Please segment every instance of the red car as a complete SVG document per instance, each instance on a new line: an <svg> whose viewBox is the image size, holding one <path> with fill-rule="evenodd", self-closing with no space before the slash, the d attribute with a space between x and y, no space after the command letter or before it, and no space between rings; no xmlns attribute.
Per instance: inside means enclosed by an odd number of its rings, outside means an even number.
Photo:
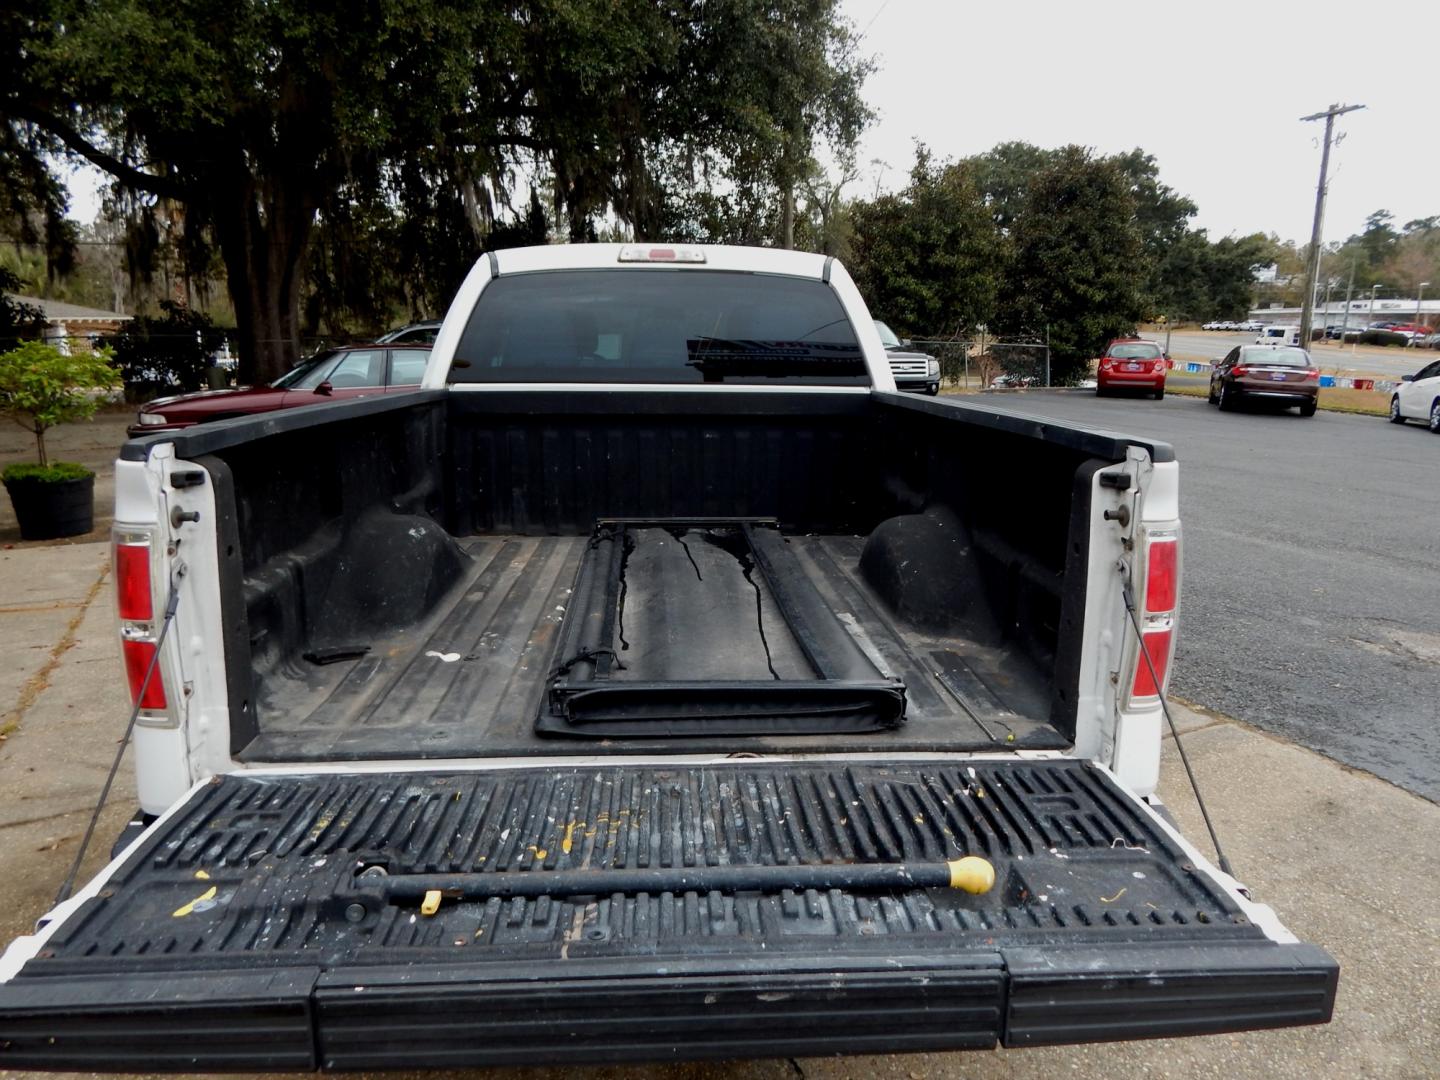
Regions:
<svg viewBox="0 0 1440 1080"><path fill-rule="evenodd" d="M1097 396L1103 396L1118 389L1139 390L1152 393L1157 400L1164 398L1168 360L1161 346L1154 342L1134 338L1113 340L1097 363Z"/></svg>
<svg viewBox="0 0 1440 1080"><path fill-rule="evenodd" d="M197 424L276 410L416 388L429 358L429 345L408 344L402 347L379 345L358 345L327 350L307 359L269 385L236 390L208 391L154 400L139 410L137 422L126 429L131 437L181 429Z"/></svg>

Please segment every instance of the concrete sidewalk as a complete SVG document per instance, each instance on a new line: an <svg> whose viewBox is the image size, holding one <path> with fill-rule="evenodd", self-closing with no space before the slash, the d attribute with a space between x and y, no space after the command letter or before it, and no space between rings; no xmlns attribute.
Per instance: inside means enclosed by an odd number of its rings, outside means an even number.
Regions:
<svg viewBox="0 0 1440 1080"><path fill-rule="evenodd" d="M1017 1051L613 1068L494 1070L442 1075L718 1080L724 1078L970 1078L974 1080L1054 1076L1101 1080L1135 1076L1178 1078L1361 1076L1423 1079L1436 1076L1440 1055L1440 913L1434 898L1440 875L1440 807L1357 771L1228 719L1178 707L1185 742L1232 862L1258 901L1272 905L1296 935L1328 948L1343 965L1336 1019L1326 1027L1140 1043ZM0 551L0 638L17 664L0 677L0 710L6 735L0 747L0 938L27 932L49 904L68 867L127 717L127 694L118 661L105 544ZM1185 832L1203 848L1205 833L1171 742L1167 740L1162 789ZM129 763L125 764L81 880L105 862L111 842L135 804Z"/></svg>

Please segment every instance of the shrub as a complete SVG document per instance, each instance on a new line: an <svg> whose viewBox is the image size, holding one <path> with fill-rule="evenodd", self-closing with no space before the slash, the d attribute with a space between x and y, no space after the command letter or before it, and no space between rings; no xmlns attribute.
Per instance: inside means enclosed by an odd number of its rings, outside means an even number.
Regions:
<svg viewBox="0 0 1440 1080"><path fill-rule="evenodd" d="M85 466L71 462L54 462L47 465L28 463L12 463L3 470L3 481L7 483L30 480L48 483L55 483L83 479L93 474Z"/></svg>
<svg viewBox="0 0 1440 1080"><path fill-rule="evenodd" d="M1410 340L1406 335L1382 329L1375 330L1367 330L1360 334L1359 339L1360 344L1384 346L1407 346Z"/></svg>
<svg viewBox="0 0 1440 1080"><path fill-rule="evenodd" d="M57 424L92 418L104 398L103 391L115 389L120 382L108 349L65 356L54 346L38 341L28 341L0 356L0 411L12 417L35 436L38 461L41 467L49 465L45 444L45 432Z"/></svg>
<svg viewBox="0 0 1440 1080"><path fill-rule="evenodd" d="M111 341L117 363L126 385L177 387L186 392L202 389L211 356L223 340L223 331L215 328L209 316L170 301L160 301L161 316L136 316Z"/></svg>

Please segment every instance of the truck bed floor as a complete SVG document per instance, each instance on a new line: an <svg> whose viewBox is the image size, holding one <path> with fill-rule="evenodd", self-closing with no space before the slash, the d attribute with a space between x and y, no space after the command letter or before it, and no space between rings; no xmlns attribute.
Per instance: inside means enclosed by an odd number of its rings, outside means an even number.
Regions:
<svg viewBox="0 0 1440 1080"><path fill-rule="evenodd" d="M696 751L711 743L736 751L943 751L1066 747L1069 743L1046 721L1050 705L1046 680L1017 649L984 647L964 639L931 637L899 624L884 610L857 573L862 538L850 536L791 536L791 548L810 582L879 669L902 680L906 688L906 722L896 731L679 740L633 738L580 741L536 735L534 721L555 661L555 643L587 538L488 536L466 542L473 561L469 573L426 623L368 644L369 652L357 661L316 666L299 659L269 679L260 700L260 733L239 756L244 760L289 762L514 755L556 755ZM718 617L716 609L693 612L695 620Z"/></svg>

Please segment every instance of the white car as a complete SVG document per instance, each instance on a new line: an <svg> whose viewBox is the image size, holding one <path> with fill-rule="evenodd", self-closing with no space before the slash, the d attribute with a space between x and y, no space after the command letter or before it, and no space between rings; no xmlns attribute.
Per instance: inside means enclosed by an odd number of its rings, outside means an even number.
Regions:
<svg viewBox="0 0 1440 1080"><path fill-rule="evenodd" d="M1251 319L1237 324L1236 329L1248 332L1259 332L1265 328L1265 324L1258 320Z"/></svg>
<svg viewBox="0 0 1440 1080"><path fill-rule="evenodd" d="M1426 420L1430 431L1440 434L1440 360L1431 363L1412 376L1405 376L1391 399L1389 416L1392 423L1402 424L1411 419Z"/></svg>

